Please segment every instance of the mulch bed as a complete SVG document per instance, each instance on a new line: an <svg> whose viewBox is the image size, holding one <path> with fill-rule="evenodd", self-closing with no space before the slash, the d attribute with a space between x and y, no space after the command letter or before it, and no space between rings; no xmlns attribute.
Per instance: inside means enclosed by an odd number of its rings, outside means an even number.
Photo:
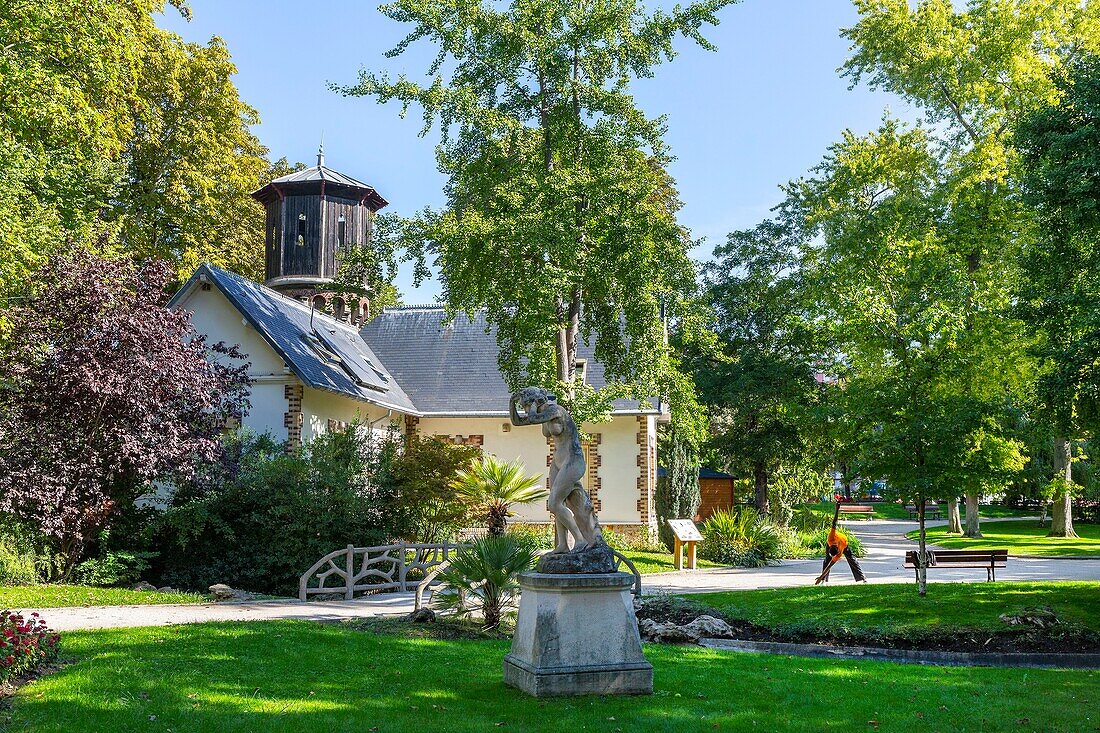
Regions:
<svg viewBox="0 0 1100 733"><path fill-rule="evenodd" d="M719 610L694 602L671 598L647 599L637 611L637 618L685 625L704 613L726 621L734 629L734 638L738 640L840 646L864 646L894 649L979 653L984 652L1015 653L1100 653L1100 633L1071 624L1057 624L1048 628L1017 626L995 631L968 629L906 631L900 634L874 629L829 629L791 626L772 628L728 616Z"/></svg>

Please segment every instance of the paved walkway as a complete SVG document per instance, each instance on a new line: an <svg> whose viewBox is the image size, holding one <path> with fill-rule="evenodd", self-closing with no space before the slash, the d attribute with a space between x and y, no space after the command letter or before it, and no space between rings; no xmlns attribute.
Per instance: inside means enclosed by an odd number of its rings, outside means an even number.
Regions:
<svg viewBox="0 0 1100 733"><path fill-rule="evenodd" d="M362 617L406 614L414 608L414 593L389 593L347 601L303 602L297 600L191 605L158 605L38 609L51 627L61 631L80 629L156 626L214 621L240 621L294 619L329 621ZM743 589L773 588L809 585L820 572L821 560L802 560L761 568L725 568L663 573L643 577L643 593L693 593ZM916 522L893 520L865 520L846 523L858 533L868 555L860 561L870 583L912 582L913 572L903 569L904 552L917 546L905 538L905 533L917 529ZM1052 558L1035 559L1010 557L1007 568L997 571L998 580L1100 580L1100 558L1080 560ZM934 582L962 581L980 582L986 579L982 569L938 569L929 574ZM830 576L831 584L850 584L854 582L845 562L841 560ZM931 521L928 526L942 525L945 521Z"/></svg>
<svg viewBox="0 0 1100 733"><path fill-rule="evenodd" d="M412 612L414 604L414 594L409 592L380 594L347 601L313 601L306 603L296 600L279 600L201 604L192 605L182 604L26 609L27 613L37 609L51 628L60 631L83 629L159 626L219 621L246 621L291 619L329 621L372 616L401 615Z"/></svg>
<svg viewBox="0 0 1100 733"><path fill-rule="evenodd" d="M809 585L821 571L821 560L789 560L778 565L761 568L725 568L665 573L643 577L643 593L689 593L731 590L787 587ZM844 523L856 532L866 551L866 557L859 560L869 583L914 582L913 570L903 569L905 552L916 548L916 543L906 539L905 533L919 529L916 522L896 520L855 520ZM997 580L1087 580L1100 581L1100 559L1019 558L1010 556L1006 569L997 569ZM931 571L928 578L933 582L970 581L986 581L984 570L944 568ZM830 584L854 583L846 562L841 560L834 568L830 576ZM947 524L943 520L926 522L929 527Z"/></svg>

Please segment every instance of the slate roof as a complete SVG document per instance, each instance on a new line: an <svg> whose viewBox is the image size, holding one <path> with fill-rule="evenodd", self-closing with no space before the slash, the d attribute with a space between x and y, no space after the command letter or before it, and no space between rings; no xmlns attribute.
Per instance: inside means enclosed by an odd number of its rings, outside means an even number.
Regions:
<svg viewBox="0 0 1100 733"><path fill-rule="evenodd" d="M360 330L315 311L312 316L309 306L253 281L210 264L203 264L170 302L174 306L202 279L215 285L306 385L414 415L507 416L509 390L498 368L499 345L482 312L472 319L460 315L448 325L441 306L417 306L386 309ZM593 358L593 348L581 343L577 358L587 359L586 382L597 389L606 385L604 366ZM613 405L616 413L655 412L655 404L620 400Z"/></svg>
<svg viewBox="0 0 1100 733"><path fill-rule="evenodd" d="M354 327L337 321L319 312L313 313L311 327L311 310L309 306L248 279L208 264L202 264L169 305L174 305L195 283L203 278L215 285L279 355L302 382L314 388L342 394L352 398L407 412L416 413L415 405L378 358L363 341Z"/></svg>
<svg viewBox="0 0 1100 733"><path fill-rule="evenodd" d="M389 204L373 187L366 183L330 168L321 163L316 166L293 172L275 179L251 194L256 200L265 201L274 197L277 191L301 191L320 192L322 184L338 187L333 192L339 192L340 187L351 189L354 195L361 196L370 203L372 210L377 211Z"/></svg>
<svg viewBox="0 0 1100 733"><path fill-rule="evenodd" d="M498 368L499 349L494 331L488 324L484 313L478 313L472 319L461 313L448 325L442 306L407 306L386 309L361 329L361 335L411 397L422 414L508 415L509 389ZM606 385L604 366L595 360L592 348L582 342L578 349L578 358L587 360L586 382L597 389ZM638 401L618 400L614 406L616 412L639 412L640 408ZM647 404L644 411L654 411L654 407Z"/></svg>

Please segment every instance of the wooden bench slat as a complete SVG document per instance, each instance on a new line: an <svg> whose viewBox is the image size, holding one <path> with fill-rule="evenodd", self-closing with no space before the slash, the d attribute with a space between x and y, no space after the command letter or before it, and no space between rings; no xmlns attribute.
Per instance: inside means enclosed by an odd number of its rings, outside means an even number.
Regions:
<svg viewBox="0 0 1100 733"><path fill-rule="evenodd" d="M988 580L995 580L995 569L1007 567L1008 549L992 549L990 550L929 550L933 562L926 567L931 570L939 567L968 568L986 568ZM919 551L906 551L904 568L919 571Z"/></svg>

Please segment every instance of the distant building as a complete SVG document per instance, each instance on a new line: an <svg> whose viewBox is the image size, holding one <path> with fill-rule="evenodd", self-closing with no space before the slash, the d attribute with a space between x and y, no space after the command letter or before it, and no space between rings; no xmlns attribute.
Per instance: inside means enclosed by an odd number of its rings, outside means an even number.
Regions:
<svg viewBox="0 0 1100 733"><path fill-rule="evenodd" d="M551 448L537 428L512 428L508 416L509 390L497 366L498 346L483 314L446 323L441 306L391 307L371 317L368 299L319 290L333 282L342 252L371 238L374 214L388 203L371 186L326 167L321 153L316 166L272 181L253 195L266 206L266 279L264 285L204 263L173 298L173 305L191 312L193 325L212 342L238 343L250 360L251 406L242 424L295 446L355 420L378 432L419 433L477 446L505 460L521 459L531 474L546 474ZM584 445L589 467L585 483L604 525L625 532L651 532L655 527L653 493L656 480L656 410L650 403L618 401L610 422L582 426L592 439ZM581 343L577 359L586 383L597 388L605 384L603 365L596 361L592 349ZM529 521L550 521L546 506L517 507L519 518Z"/></svg>

